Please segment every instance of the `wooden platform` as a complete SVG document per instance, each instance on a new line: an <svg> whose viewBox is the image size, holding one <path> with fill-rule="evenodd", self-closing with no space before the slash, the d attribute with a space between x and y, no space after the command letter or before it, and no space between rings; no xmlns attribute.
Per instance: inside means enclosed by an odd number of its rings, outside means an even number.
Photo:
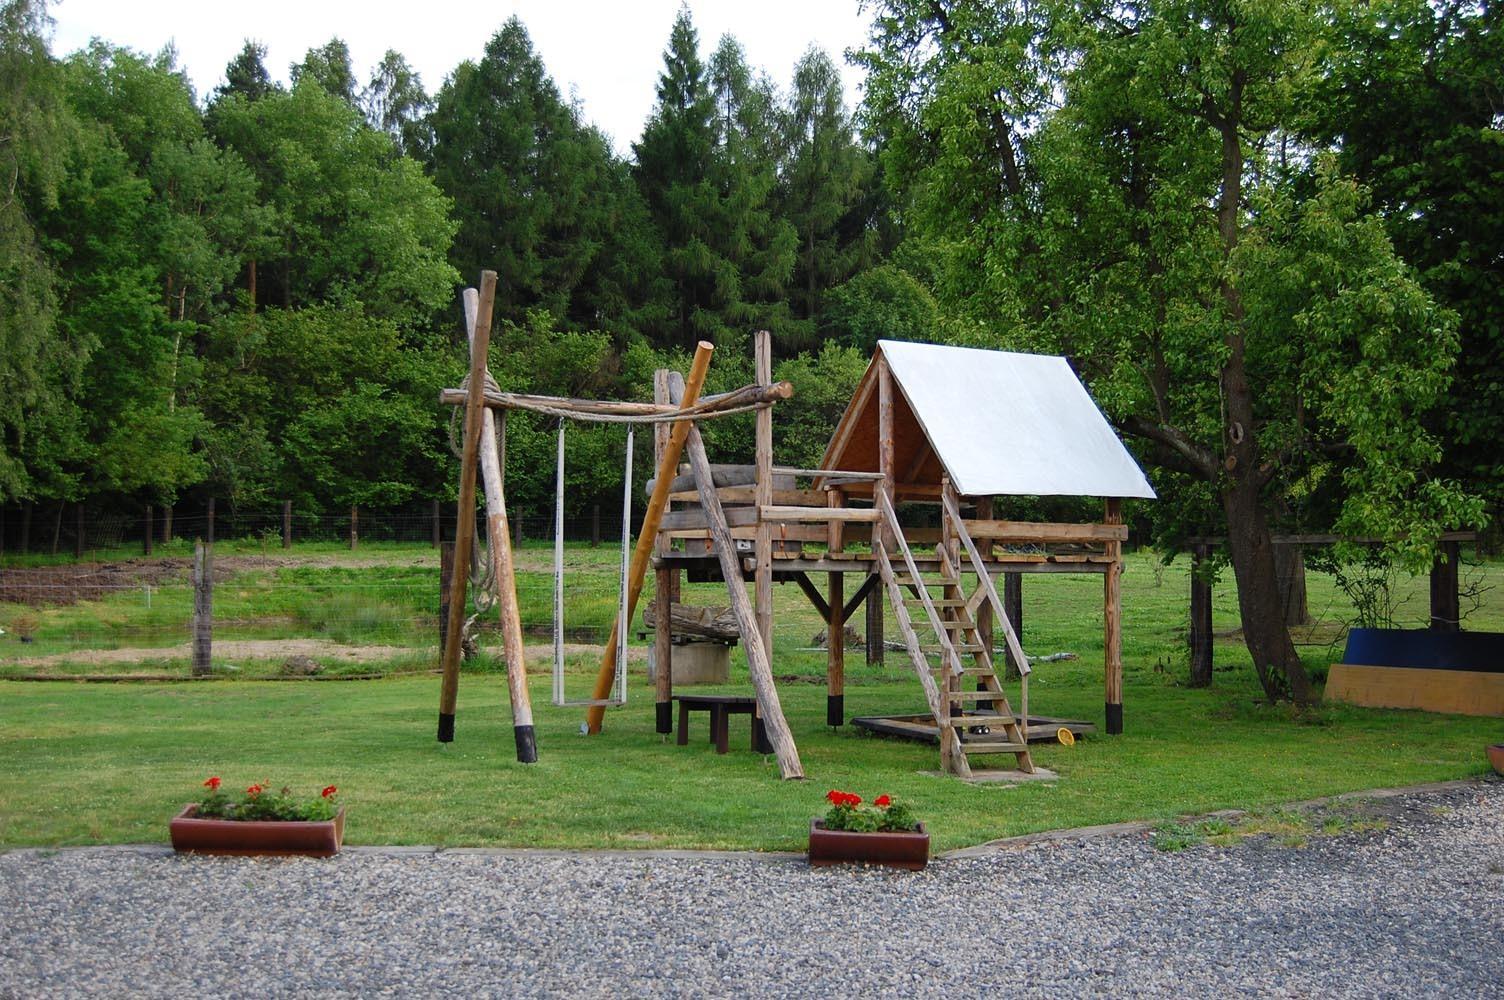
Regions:
<svg viewBox="0 0 1504 1000"><path fill-rule="evenodd" d="M852 726L878 734L932 744L938 744L939 732L931 716L926 714L856 717L851 720ZM1096 724L1084 721L1032 715L1028 718L1027 735L1030 742L1057 742L1057 732L1063 727L1077 737L1096 734ZM995 725L1000 717L995 714L976 712L956 717L958 727L964 724L968 727Z"/></svg>

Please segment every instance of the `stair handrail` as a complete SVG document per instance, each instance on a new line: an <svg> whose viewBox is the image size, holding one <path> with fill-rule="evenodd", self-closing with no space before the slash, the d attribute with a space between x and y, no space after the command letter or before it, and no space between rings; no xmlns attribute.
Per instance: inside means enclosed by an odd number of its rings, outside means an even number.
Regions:
<svg viewBox="0 0 1504 1000"><path fill-rule="evenodd" d="M954 533L965 549L969 560L984 589L987 599L991 604L1004 633L1006 646L1022 677L1026 678L1031 672L1029 661L1023 650L980 553L966 529L954 497L945 494L942 498L944 514L951 520Z"/></svg>
<svg viewBox="0 0 1504 1000"><path fill-rule="evenodd" d="M964 674L964 667L949 638L948 631L933 604L901 529L894 509L885 490L876 490L875 495L875 505L881 512L884 524L893 537L896 545L903 557L906 569L916 585L916 590L928 617L932 629L938 637L944 659L953 675L960 676Z"/></svg>

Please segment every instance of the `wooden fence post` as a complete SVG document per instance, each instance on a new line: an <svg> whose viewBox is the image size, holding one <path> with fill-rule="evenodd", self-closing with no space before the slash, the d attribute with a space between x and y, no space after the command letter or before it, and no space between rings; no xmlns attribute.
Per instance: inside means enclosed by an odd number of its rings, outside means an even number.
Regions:
<svg viewBox="0 0 1504 1000"><path fill-rule="evenodd" d="M442 548L441 509L441 502L436 498L432 503L432 545L437 548Z"/></svg>
<svg viewBox="0 0 1504 1000"><path fill-rule="evenodd" d="M192 671L195 676L205 676L211 673L212 621L212 547L199 539L195 545L193 573L194 597L192 624Z"/></svg>
<svg viewBox="0 0 1504 1000"><path fill-rule="evenodd" d="M164 544L171 543L173 536L173 526L174 504L167 504L164 509L164 518L161 539Z"/></svg>
<svg viewBox="0 0 1504 1000"><path fill-rule="evenodd" d="M1439 545L1436 559L1430 572L1430 630L1454 632L1460 631L1459 569L1460 544L1456 541L1442 541Z"/></svg>
<svg viewBox="0 0 1504 1000"><path fill-rule="evenodd" d="M75 512L76 525L74 545L75 549L75 560L80 560L84 557L85 545L85 513L83 500L76 503Z"/></svg>
<svg viewBox="0 0 1504 1000"><path fill-rule="evenodd" d="M207 503L205 539L206 544L213 546L215 539L215 497L209 496Z"/></svg>
<svg viewBox="0 0 1504 1000"><path fill-rule="evenodd" d="M293 525L292 518L293 508L291 500L284 500L282 514L282 545L283 549L290 549L292 542L292 529Z"/></svg>
<svg viewBox="0 0 1504 1000"><path fill-rule="evenodd" d="M1210 555L1210 545L1196 544L1193 549L1190 584L1190 623L1189 638L1191 687L1208 687L1213 683L1212 585L1205 575Z"/></svg>
<svg viewBox="0 0 1504 1000"><path fill-rule="evenodd" d="M145 508L143 527L143 554L150 557L153 553L154 520L153 517L153 505L147 504Z"/></svg>
<svg viewBox="0 0 1504 1000"><path fill-rule="evenodd" d="M350 526L349 533L350 547L352 551L358 548L358 508L355 504L350 507Z"/></svg>

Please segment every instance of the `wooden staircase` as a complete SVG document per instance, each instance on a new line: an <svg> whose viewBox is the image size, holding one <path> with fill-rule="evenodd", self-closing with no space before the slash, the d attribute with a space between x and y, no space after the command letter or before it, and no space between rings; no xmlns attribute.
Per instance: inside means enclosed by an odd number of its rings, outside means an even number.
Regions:
<svg viewBox="0 0 1504 1000"><path fill-rule="evenodd" d="M989 574L960 517L959 505L947 496L943 510L942 541L935 551L934 569L922 573L906 541L887 496L879 490L876 500L880 530L875 531L872 550L911 663L920 679L939 732L942 766L946 771L964 777L971 776L970 757L985 754L1014 754L1019 770L1030 774L1034 771L1022 722L1013 712L993 664L990 637L981 635L975 613L988 602L1017 662L1023 665L1020 702L1026 714L1028 667ZM978 585L969 599L963 586L963 552Z"/></svg>

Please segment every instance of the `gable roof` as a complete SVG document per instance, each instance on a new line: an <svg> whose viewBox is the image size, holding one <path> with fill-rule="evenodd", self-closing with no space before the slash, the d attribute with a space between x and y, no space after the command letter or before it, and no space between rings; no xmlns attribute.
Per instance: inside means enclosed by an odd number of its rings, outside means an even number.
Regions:
<svg viewBox="0 0 1504 1000"><path fill-rule="evenodd" d="M877 357L886 358L896 389L894 411L895 467L899 483L936 484L946 475L963 496L1043 495L1155 498L1153 488L1063 357L884 340L879 346L825 452L821 468L877 472Z"/></svg>

